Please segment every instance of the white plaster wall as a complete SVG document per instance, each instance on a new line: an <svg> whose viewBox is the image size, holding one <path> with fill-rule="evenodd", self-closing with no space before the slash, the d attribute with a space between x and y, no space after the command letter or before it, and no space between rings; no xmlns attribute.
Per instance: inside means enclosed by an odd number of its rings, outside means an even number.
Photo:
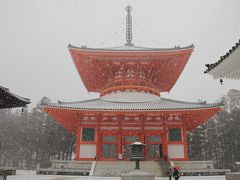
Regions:
<svg viewBox="0 0 240 180"><path fill-rule="evenodd" d="M140 92L116 92L118 93L113 93L102 96L101 99L109 101L122 102L146 102L151 101L158 100L161 98L158 96L153 94Z"/></svg>
<svg viewBox="0 0 240 180"><path fill-rule="evenodd" d="M184 145L180 144L169 144L168 147L168 154L170 158L184 158Z"/></svg>
<svg viewBox="0 0 240 180"><path fill-rule="evenodd" d="M96 145L94 144L83 144L81 145L80 146L80 158L94 158L96 155Z"/></svg>

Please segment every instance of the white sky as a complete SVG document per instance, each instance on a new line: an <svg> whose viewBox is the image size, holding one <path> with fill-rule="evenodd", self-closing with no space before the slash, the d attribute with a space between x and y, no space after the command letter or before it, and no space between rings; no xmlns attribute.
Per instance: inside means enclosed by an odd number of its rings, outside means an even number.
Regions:
<svg viewBox="0 0 240 180"><path fill-rule="evenodd" d="M170 94L165 93L161 95L168 98L190 101L201 99L213 102L217 100L231 88L240 89L240 81L224 80L224 86L220 85L219 80L215 80L209 75L203 73L206 68L205 64L215 62L230 49L240 38L240 0L234 0L161 0L0 0L0 85L9 88L13 92L21 96L30 98L33 106L45 95L53 101L61 100L66 101L74 101L98 97L98 94L88 93L80 79L71 58L67 47L69 43L77 46L86 45L90 47L105 47L120 46L125 44L125 7L130 4L133 8L133 43L138 46L167 48L175 45L186 46L193 43L196 47L185 69Z"/></svg>

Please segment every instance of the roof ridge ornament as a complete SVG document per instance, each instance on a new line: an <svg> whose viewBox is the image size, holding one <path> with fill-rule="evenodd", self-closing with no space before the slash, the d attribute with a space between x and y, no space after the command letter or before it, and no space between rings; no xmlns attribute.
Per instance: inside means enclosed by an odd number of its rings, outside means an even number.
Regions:
<svg viewBox="0 0 240 180"><path fill-rule="evenodd" d="M131 13L132 7L128 5L125 9L127 11L126 22L126 39L127 43L125 45L129 46L133 46L134 44L132 42L132 18Z"/></svg>

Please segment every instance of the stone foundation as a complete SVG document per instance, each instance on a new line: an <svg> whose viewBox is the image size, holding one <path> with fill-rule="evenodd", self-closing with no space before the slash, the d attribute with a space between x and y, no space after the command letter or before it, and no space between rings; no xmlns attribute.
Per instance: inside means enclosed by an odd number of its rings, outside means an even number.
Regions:
<svg viewBox="0 0 240 180"><path fill-rule="evenodd" d="M226 180L240 180L240 172L235 172L237 173L227 173L225 174Z"/></svg>
<svg viewBox="0 0 240 180"><path fill-rule="evenodd" d="M127 173L123 173L121 176L121 180L154 180L154 176L153 174L144 172L140 170L134 170L134 171Z"/></svg>
<svg viewBox="0 0 240 180"><path fill-rule="evenodd" d="M38 168L37 170L37 174L44 174L61 175L79 175L88 176L90 172L92 165L92 161L75 161L59 160L56 160L52 161L52 166L48 168Z"/></svg>
<svg viewBox="0 0 240 180"><path fill-rule="evenodd" d="M135 161L96 161L96 165L94 171L93 176L113 176L118 177L122 175L123 174L127 174L133 172L135 172ZM159 161L140 161L140 169L144 172L152 174L155 176L163 176L162 168L161 167L159 163Z"/></svg>
<svg viewBox="0 0 240 180"><path fill-rule="evenodd" d="M179 166L181 168L180 171L184 176L197 176L201 175L203 176L220 175L225 175L225 173L228 173L232 171L229 169L215 169L213 163L213 161L174 161L174 165L177 166Z"/></svg>

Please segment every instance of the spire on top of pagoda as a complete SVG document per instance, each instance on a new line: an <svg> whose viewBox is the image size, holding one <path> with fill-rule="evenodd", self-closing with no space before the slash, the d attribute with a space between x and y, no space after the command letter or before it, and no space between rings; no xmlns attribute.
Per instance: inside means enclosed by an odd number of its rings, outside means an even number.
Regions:
<svg viewBox="0 0 240 180"><path fill-rule="evenodd" d="M127 43L125 45L129 46L133 46L132 39L132 18L131 13L132 7L128 5L126 8L127 13L126 22L126 39Z"/></svg>

